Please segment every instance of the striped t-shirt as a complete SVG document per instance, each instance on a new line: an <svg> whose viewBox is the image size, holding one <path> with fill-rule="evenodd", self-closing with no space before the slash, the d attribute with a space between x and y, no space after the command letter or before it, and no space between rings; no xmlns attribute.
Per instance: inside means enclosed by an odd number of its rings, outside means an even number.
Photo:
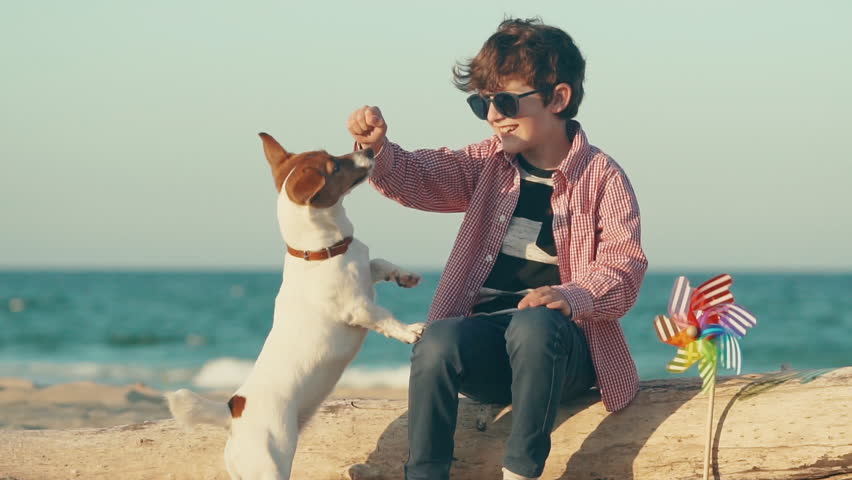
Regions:
<svg viewBox="0 0 852 480"><path fill-rule="evenodd" d="M542 286L560 284L560 278L552 226L553 214L551 203L553 191L552 171L537 168L518 155L518 165L520 173L520 188L519 199L510 222L499 253L491 271L479 292L477 301L473 308L473 314L500 313L517 310L517 305L522 298L533 289Z"/></svg>

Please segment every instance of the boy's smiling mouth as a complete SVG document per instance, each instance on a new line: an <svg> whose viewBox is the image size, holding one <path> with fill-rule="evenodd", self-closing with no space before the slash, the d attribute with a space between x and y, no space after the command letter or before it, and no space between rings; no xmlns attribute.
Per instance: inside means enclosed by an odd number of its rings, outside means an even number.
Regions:
<svg viewBox="0 0 852 480"><path fill-rule="evenodd" d="M517 125L503 125L505 126L500 126L496 127L499 133L502 134L508 134L514 131L517 127Z"/></svg>

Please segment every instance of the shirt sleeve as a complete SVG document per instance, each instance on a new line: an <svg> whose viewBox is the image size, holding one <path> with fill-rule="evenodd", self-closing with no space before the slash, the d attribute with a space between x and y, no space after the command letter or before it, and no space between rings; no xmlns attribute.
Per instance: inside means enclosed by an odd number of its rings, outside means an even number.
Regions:
<svg viewBox="0 0 852 480"><path fill-rule="evenodd" d="M640 218L638 205L632 187L623 172L619 168L604 184L596 227L598 238L595 260L586 274L567 283L554 287L567 299L572 311L572 317L579 321L615 321L623 317L636 301L648 264L640 242Z"/></svg>
<svg viewBox="0 0 852 480"><path fill-rule="evenodd" d="M496 151L496 142L491 138L458 150L452 150L447 148L406 151L398 145L387 140L375 157L376 164L370 176L370 183L383 195L405 206L421 210L435 212L463 212L467 210L484 164Z"/></svg>

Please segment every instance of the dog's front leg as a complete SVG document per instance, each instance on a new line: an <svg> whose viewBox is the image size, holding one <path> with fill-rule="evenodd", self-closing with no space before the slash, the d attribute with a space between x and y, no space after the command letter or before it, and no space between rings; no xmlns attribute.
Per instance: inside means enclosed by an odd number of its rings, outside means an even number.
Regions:
<svg viewBox="0 0 852 480"><path fill-rule="evenodd" d="M410 288L419 284L422 278L419 274L406 270L384 259L377 258L370 261L370 267L373 284L384 281L391 281L395 282L400 286L406 288Z"/></svg>
<svg viewBox="0 0 852 480"><path fill-rule="evenodd" d="M408 344L415 343L420 337L425 327L424 323L408 324L403 323L396 319L390 311L374 303L364 300L353 310L349 324L353 326L357 326L375 331L390 338L393 338Z"/></svg>

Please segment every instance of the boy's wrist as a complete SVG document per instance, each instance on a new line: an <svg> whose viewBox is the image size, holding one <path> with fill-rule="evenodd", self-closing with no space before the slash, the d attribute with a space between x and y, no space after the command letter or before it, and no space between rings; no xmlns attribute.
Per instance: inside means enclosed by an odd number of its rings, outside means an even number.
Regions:
<svg viewBox="0 0 852 480"><path fill-rule="evenodd" d="M590 293L578 285L574 284L567 284L553 287L560 292L567 302L572 314L572 320L577 318L593 311L594 307L593 300Z"/></svg>
<svg viewBox="0 0 852 480"><path fill-rule="evenodd" d="M369 146L373 151L374 156L376 156L381 152L385 145L386 141L386 140L383 136L383 138Z"/></svg>
<svg viewBox="0 0 852 480"><path fill-rule="evenodd" d="M381 151L386 141L384 138L382 140L369 144L361 143L357 141L355 143L355 150L363 150L367 148L371 148L375 156Z"/></svg>
<svg viewBox="0 0 852 480"><path fill-rule="evenodd" d="M370 147L373 151L374 157L380 153L384 147L386 143L386 139L383 139L377 142L370 144L364 144L356 141L353 150L363 150Z"/></svg>

